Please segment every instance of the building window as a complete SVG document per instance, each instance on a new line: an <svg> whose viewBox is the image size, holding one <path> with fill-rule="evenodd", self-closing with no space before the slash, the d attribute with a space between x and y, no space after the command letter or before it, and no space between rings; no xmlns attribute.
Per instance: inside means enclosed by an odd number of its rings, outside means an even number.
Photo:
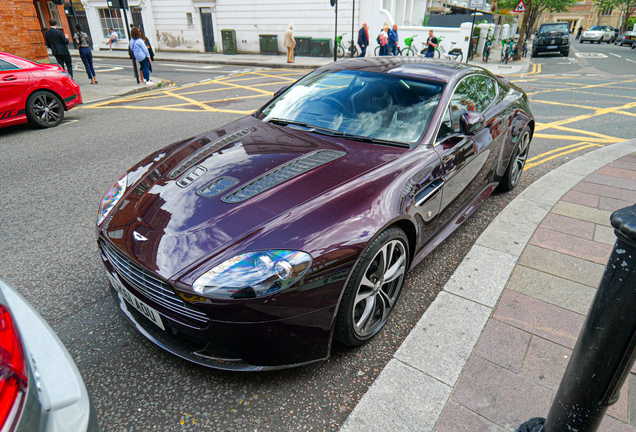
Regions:
<svg viewBox="0 0 636 432"><path fill-rule="evenodd" d="M47 3L49 10L50 18L56 20L59 25L61 26L62 24L60 18L59 12L56 3L55 5L52 1L48 1Z"/></svg>
<svg viewBox="0 0 636 432"><path fill-rule="evenodd" d="M608 7L602 11L601 15L606 16L612 15L613 9L612 7Z"/></svg>
<svg viewBox="0 0 636 432"><path fill-rule="evenodd" d="M194 27L193 18L192 13L186 13L187 25L189 27Z"/></svg>
<svg viewBox="0 0 636 432"><path fill-rule="evenodd" d="M109 38L110 34L109 28L113 28L118 34L120 39L122 39L126 37L122 15L120 9L98 9L103 35L105 38Z"/></svg>

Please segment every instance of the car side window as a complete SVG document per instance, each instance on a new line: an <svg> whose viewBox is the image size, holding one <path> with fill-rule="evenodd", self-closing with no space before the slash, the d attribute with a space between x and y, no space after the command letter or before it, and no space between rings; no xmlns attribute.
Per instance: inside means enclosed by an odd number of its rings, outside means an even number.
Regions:
<svg viewBox="0 0 636 432"><path fill-rule="evenodd" d="M479 75L472 75L462 80L458 85L451 99L451 106L453 113L457 118L467 111L474 111L482 113L491 105L495 98L497 93L497 87L494 81L487 77Z"/></svg>
<svg viewBox="0 0 636 432"><path fill-rule="evenodd" d="M20 68L6 61L2 60L0 60L0 70L5 71L12 70L16 70L20 69Z"/></svg>
<svg viewBox="0 0 636 432"><path fill-rule="evenodd" d="M454 133L454 123L451 114L450 106L449 108L447 108L443 118L437 135L436 142L441 142L447 137Z"/></svg>

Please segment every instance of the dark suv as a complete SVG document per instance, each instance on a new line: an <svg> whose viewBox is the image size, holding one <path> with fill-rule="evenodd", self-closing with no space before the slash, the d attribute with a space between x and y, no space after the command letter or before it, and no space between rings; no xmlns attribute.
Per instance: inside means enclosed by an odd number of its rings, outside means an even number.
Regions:
<svg viewBox="0 0 636 432"><path fill-rule="evenodd" d="M569 23L565 22L555 22L551 23L543 23L535 34L532 56L535 57L540 53L559 53L565 57L569 55L570 44L569 35Z"/></svg>

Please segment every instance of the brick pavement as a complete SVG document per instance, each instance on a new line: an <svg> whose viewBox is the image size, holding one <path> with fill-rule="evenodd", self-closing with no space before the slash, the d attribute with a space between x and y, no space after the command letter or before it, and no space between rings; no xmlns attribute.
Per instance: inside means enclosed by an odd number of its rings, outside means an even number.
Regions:
<svg viewBox="0 0 636 432"><path fill-rule="evenodd" d="M608 218L613 211L636 203L636 138L588 153L547 174L522 192L499 214L481 235L444 287L342 426L341 432L405 431L440 432L493 432L512 431L531 417L546 417L616 240ZM623 387L619 401L609 409L600 430L604 432L636 432L636 366Z"/></svg>
<svg viewBox="0 0 636 432"><path fill-rule="evenodd" d="M588 310L601 279L615 239L609 220L611 212L636 203L636 153L621 158L597 170L575 186L560 199L539 225L517 262L492 315L489 319L459 380L435 427L434 432L483 431L510 431L532 417L545 417L567 364ZM599 430L605 432L636 431L636 375L631 372L617 403L609 409Z"/></svg>

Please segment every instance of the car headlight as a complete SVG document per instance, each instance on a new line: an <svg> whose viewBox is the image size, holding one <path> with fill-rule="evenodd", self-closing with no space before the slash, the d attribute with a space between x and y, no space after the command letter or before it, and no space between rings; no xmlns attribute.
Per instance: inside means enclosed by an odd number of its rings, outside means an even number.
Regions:
<svg viewBox="0 0 636 432"><path fill-rule="evenodd" d="M103 197L99 208L97 225L100 226L106 218L110 212L124 195L127 185L127 172L115 182L109 189Z"/></svg>
<svg viewBox="0 0 636 432"><path fill-rule="evenodd" d="M275 293L294 283L310 268L312 260L311 255L302 251L284 250L269 250L244 253L234 257L218 265L201 276L194 282L193 289L203 297L232 298L255 298Z"/></svg>

